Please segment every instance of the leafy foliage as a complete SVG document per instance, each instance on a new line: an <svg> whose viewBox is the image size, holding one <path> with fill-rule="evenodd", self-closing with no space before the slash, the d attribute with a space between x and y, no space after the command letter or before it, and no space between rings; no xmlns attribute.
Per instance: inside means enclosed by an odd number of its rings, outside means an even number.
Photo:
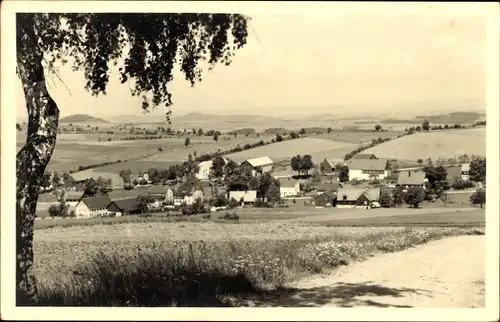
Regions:
<svg viewBox="0 0 500 322"><path fill-rule="evenodd" d="M167 85L174 79L173 72L174 66L177 62L187 81L192 85L201 80L202 68L199 61L207 61L211 70L218 63L230 64L235 51L246 45L248 17L236 14L153 13L24 13L17 16L18 60L23 61L30 58L31 44L27 36L35 35L39 39L38 44L40 51L47 54L47 67L52 70L56 67L56 62L71 63L73 70L82 70L87 81L84 87L94 95L106 94L106 87L109 81L110 63L114 65L123 64L118 70L121 82L133 81L132 95L142 97L142 109L148 110L162 104L168 107L172 104L172 97ZM71 62L65 57L72 57Z"/></svg>
<svg viewBox="0 0 500 322"><path fill-rule="evenodd" d="M470 163L470 166L469 177L471 181L480 182L484 182L486 179L486 158L475 158L477 159L473 159Z"/></svg>
<svg viewBox="0 0 500 322"><path fill-rule="evenodd" d="M479 204L481 207L481 209L486 202L486 193L484 189L479 189L471 195L470 200L472 204Z"/></svg>
<svg viewBox="0 0 500 322"><path fill-rule="evenodd" d="M409 205L414 208L418 208L421 202L424 201L425 196L425 192L423 188L416 186L414 187L409 187L407 191L404 198L405 198L405 202Z"/></svg>

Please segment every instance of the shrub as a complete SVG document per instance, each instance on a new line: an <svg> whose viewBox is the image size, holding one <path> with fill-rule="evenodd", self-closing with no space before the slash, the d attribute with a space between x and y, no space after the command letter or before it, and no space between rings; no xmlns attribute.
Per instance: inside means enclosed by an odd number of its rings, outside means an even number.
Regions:
<svg viewBox="0 0 500 322"><path fill-rule="evenodd" d="M457 190L461 190L465 189L472 188L475 186L474 182L473 182L469 180L466 181L462 180L457 180L452 183L451 187Z"/></svg>
<svg viewBox="0 0 500 322"><path fill-rule="evenodd" d="M220 218L218 219L231 220L239 221L239 214L238 216L235 212L229 213L231 212L226 212L226 214L222 216L218 217Z"/></svg>
<svg viewBox="0 0 500 322"><path fill-rule="evenodd" d="M386 192L383 192L380 197L380 205L385 208L387 208L391 207L392 202L390 194Z"/></svg>

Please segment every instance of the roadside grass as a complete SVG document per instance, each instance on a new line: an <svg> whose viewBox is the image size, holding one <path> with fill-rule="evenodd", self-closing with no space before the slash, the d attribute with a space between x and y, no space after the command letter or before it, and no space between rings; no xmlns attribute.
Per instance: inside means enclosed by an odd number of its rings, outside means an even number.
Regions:
<svg viewBox="0 0 500 322"><path fill-rule="evenodd" d="M289 240L242 239L182 241L163 240L137 241L97 241L84 242L89 259L83 259L67 277L38 276L37 280L40 297L39 305L68 306L231 306L229 299L276 291L288 282L308 274L324 272L357 260L361 260L376 252L394 252L449 236L485 233L482 229L433 228L424 230L406 228L396 231L374 232L361 235L337 235ZM46 247L55 246L54 242Z"/></svg>

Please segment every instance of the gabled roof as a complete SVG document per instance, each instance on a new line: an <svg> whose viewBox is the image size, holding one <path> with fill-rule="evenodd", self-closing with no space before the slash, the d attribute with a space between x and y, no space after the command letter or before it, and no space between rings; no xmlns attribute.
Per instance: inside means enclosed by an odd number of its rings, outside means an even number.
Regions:
<svg viewBox="0 0 500 322"><path fill-rule="evenodd" d="M263 157L256 158L250 159L248 159L244 162L247 162L254 167L257 167L272 164L273 162L269 157L265 156Z"/></svg>
<svg viewBox="0 0 500 322"><path fill-rule="evenodd" d="M139 209L139 205L136 198L127 198L125 199L114 200L108 205L107 209L108 208L113 204L115 204L119 210L124 211L131 211Z"/></svg>
<svg viewBox="0 0 500 322"><path fill-rule="evenodd" d="M151 185L148 190L148 193L151 194L165 194L170 188L169 186L163 185Z"/></svg>
<svg viewBox="0 0 500 322"><path fill-rule="evenodd" d="M106 195L102 195L104 196L90 197L89 197L81 199L81 202L85 203L87 207L91 210L102 209L107 208L110 203L111 203L111 199Z"/></svg>
<svg viewBox="0 0 500 322"><path fill-rule="evenodd" d="M331 199L336 199L337 197L337 193L335 191L331 190L328 190L323 193L316 196L316 200L318 198L324 198L324 195L328 196Z"/></svg>
<svg viewBox="0 0 500 322"><path fill-rule="evenodd" d="M338 182L329 182L331 183L325 182L321 182L323 183L319 183L317 190L320 191L324 191L331 190L336 191L340 188L338 187L342 187L342 184Z"/></svg>
<svg viewBox="0 0 500 322"><path fill-rule="evenodd" d="M280 185L280 189L281 187L286 188L294 188L296 185L298 181L289 179L285 179L283 180L279 180Z"/></svg>
<svg viewBox="0 0 500 322"><path fill-rule="evenodd" d="M64 200L80 200L83 196L84 192L82 191L68 191L64 193Z"/></svg>
<svg viewBox="0 0 500 322"><path fill-rule="evenodd" d="M426 177L426 176L425 172L421 171L403 171L399 173L399 174L397 182L398 185L423 185L425 181Z"/></svg>
<svg viewBox="0 0 500 322"><path fill-rule="evenodd" d="M352 159L350 163L349 164L349 169L352 170L386 170L388 167L388 160L386 159Z"/></svg>
<svg viewBox="0 0 500 322"><path fill-rule="evenodd" d="M340 163L341 165L342 161L343 160L337 159L328 159L326 158L322 161L324 162L326 161L330 167L335 168L336 165Z"/></svg>
<svg viewBox="0 0 500 322"><path fill-rule="evenodd" d="M466 171L470 171L470 164L468 163L464 163L466 164L462 164L461 167L461 171L466 172Z"/></svg>
<svg viewBox="0 0 500 322"><path fill-rule="evenodd" d="M376 159L377 157L373 154L357 154L351 159Z"/></svg>
<svg viewBox="0 0 500 322"><path fill-rule="evenodd" d="M371 201L378 200L380 196L380 188L371 188L367 189L359 188L340 188L337 193L337 200L340 201L344 200L344 196L346 196L346 201L355 201L359 199L362 195L365 195L367 199Z"/></svg>

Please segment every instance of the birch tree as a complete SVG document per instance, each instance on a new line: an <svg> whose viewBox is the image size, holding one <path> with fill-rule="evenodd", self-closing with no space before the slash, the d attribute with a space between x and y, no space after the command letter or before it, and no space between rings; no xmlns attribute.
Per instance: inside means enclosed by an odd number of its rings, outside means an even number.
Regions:
<svg viewBox="0 0 500 322"><path fill-rule="evenodd" d="M166 117L168 122L173 98L168 86L173 79L174 66L179 66L185 78L192 86L201 79L202 71L201 61L206 60L210 70L218 63L229 65L236 51L246 45L248 17L236 14L116 13L18 13L16 17L16 72L22 83L28 115L27 134L25 145L16 156L17 177L16 228L16 249L17 253L16 276L18 305L33 304L37 302L37 288L32 270L33 262L33 232L36 207L41 180L54 149L58 132L59 108L47 90L45 72L54 72L56 63L70 64L74 71L82 71L86 81L85 89L95 96L105 95L110 75L110 65L117 65L121 83L133 83L131 94L142 98L142 108L147 111L158 106L167 107Z"/></svg>

